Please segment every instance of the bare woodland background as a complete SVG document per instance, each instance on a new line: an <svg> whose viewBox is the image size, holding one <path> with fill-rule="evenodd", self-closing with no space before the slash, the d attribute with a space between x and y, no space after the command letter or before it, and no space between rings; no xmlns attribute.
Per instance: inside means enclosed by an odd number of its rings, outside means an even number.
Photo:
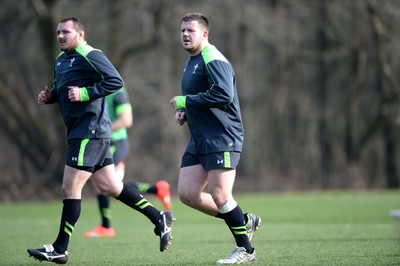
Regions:
<svg viewBox="0 0 400 266"><path fill-rule="evenodd" d="M38 92L52 81L52 67L54 58L59 52L55 36L55 30L60 19L72 15L79 17L85 22L88 42L106 53L122 74L134 106L134 127L130 129L131 153L127 163L126 181L155 181L161 178L169 180L175 193L180 159L188 138L187 128L176 126L169 100L180 92L180 77L188 54L180 46L180 18L187 12L203 12L211 19L210 42L214 44L228 57L235 68L245 127L245 147L238 170L236 191L265 192L287 190L354 188L399 188L399 131L394 124L399 109L400 1L396 0L206 0L202 1L140 0L5 0L0 2L0 191L0 202L60 198L66 144L65 133L57 105L39 106L36 102ZM91 196L92 188L88 184L85 194Z"/></svg>

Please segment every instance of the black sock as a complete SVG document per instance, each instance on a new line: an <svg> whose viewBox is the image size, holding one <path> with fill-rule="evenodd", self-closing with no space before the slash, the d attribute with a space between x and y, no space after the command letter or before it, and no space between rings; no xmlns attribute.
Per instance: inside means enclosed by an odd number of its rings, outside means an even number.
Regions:
<svg viewBox="0 0 400 266"><path fill-rule="evenodd" d="M110 201L109 197L102 194L100 194L97 196L98 200L99 208L101 216L102 226L106 228L110 228L111 226L111 221L112 215L110 207Z"/></svg>
<svg viewBox="0 0 400 266"><path fill-rule="evenodd" d="M76 223L80 215L81 209L81 199L64 199L63 202L63 206L61 219L59 231L57 238L53 244L53 246L56 252L62 254L67 251L70 238L71 237Z"/></svg>
<svg viewBox="0 0 400 266"><path fill-rule="evenodd" d="M247 224L248 220L247 213L244 213L243 215L245 224ZM222 213L218 213L215 217L220 219L224 219L223 214Z"/></svg>
<svg viewBox="0 0 400 266"><path fill-rule="evenodd" d="M226 213L222 213L216 216L218 217L222 217L223 218L230 229L232 234L235 238L236 244L239 247L244 247L248 253L252 253L253 249L249 240L246 233L246 226L243 213L239 205L232 210Z"/></svg>
<svg viewBox="0 0 400 266"><path fill-rule="evenodd" d="M124 183L123 189L120 195L116 198L125 204L138 211L147 217L154 225L158 225L160 222L160 211L158 210L140 194L137 190L133 184Z"/></svg>

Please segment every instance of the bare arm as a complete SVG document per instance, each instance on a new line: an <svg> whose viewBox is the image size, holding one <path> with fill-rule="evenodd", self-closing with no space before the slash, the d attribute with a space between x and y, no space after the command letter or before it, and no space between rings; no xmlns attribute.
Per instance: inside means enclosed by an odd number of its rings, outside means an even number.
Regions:
<svg viewBox="0 0 400 266"><path fill-rule="evenodd" d="M127 110L118 115L117 119L112 123L112 129L113 131L116 130L123 128L128 128L132 127L133 123L133 115L131 109Z"/></svg>

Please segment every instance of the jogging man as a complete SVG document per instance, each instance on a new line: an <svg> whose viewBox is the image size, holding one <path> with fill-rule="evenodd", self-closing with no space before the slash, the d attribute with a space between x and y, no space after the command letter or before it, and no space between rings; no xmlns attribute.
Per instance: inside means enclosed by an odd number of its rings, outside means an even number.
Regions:
<svg viewBox="0 0 400 266"><path fill-rule="evenodd" d="M146 216L155 226L154 232L160 236L160 251L167 249L171 239L171 227L173 218L171 212L161 212L155 208L144 198L138 192L134 186L118 181L115 177L114 163L110 152L111 124L105 109L105 96L118 91L124 86L121 76L105 55L99 50L93 48L86 43L84 26L78 18L68 17L60 21L57 28L57 38L61 52L54 62L54 81L51 89L41 91L38 96L38 104L50 104L58 102L63 120L67 129L68 147L62 185L63 197L63 204L59 232L53 244L46 244L41 248L27 250L29 255L40 261L44 260L61 264L68 263L68 246L81 210L81 196L82 190L87 181L91 178L101 192L117 199Z"/></svg>
<svg viewBox="0 0 400 266"><path fill-rule="evenodd" d="M227 258L218 260L216 264L231 264L252 263L256 261L256 253L250 242L253 234L260 226L261 218L253 214L244 214L232 194L236 171L242 149L244 133L234 72L230 63L216 47L208 42L209 22L205 16L199 13L190 13L181 18L181 42L185 50L189 52L190 56L184 69L182 80L182 95L173 97L170 102L177 111L175 115L176 122L181 125L187 122L191 137L182 158L178 184L178 193L181 201L185 204L204 213L224 220L231 232L236 242L236 247ZM208 183L208 192L203 191Z"/></svg>

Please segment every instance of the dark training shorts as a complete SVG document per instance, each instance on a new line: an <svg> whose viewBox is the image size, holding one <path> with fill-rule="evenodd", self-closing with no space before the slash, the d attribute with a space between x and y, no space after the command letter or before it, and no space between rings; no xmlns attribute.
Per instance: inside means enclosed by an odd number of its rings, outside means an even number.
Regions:
<svg viewBox="0 0 400 266"><path fill-rule="evenodd" d="M110 139L89 139L72 139L68 140L68 147L66 159L66 165L78 169L84 170L93 173L98 170L108 165L113 164L113 159L109 149L110 149Z"/></svg>
<svg viewBox="0 0 400 266"><path fill-rule="evenodd" d="M123 161L125 161L129 154L129 147L130 145L128 139L123 139L116 141L112 141L111 144L110 151L113 157L114 163L116 165Z"/></svg>
<svg viewBox="0 0 400 266"><path fill-rule="evenodd" d="M203 168L207 171L219 169L236 169L240 159L241 152L220 152L205 154L199 154L201 155L185 152L182 157L181 168L185 167L190 166L201 164Z"/></svg>

